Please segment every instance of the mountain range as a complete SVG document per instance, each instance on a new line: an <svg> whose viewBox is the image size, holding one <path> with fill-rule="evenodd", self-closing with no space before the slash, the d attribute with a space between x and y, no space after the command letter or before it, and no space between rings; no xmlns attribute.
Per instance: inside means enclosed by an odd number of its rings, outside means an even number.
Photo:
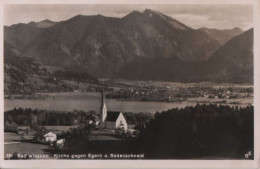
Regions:
<svg viewBox="0 0 260 169"><path fill-rule="evenodd" d="M65 71L86 73L93 81L93 77L99 78L103 77L116 78L122 78L138 80L152 80L175 81L191 82L198 81L207 81L241 83L253 83L253 28L245 32L239 28L227 30L221 30L205 28L194 29L180 22L173 18L153 10L147 9L142 12L134 11L121 18L116 18L99 15L88 16L78 15L65 21L55 22L49 20L45 20L41 22L31 22L27 24L17 24L4 27L4 35L5 45L12 46L13 50L19 51L20 58L32 58L42 65ZM5 52L5 58L10 57Z"/></svg>

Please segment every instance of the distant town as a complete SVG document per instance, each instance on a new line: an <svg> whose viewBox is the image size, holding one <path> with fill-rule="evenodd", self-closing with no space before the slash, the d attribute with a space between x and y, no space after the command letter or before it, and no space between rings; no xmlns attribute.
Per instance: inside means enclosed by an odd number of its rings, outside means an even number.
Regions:
<svg viewBox="0 0 260 169"><path fill-rule="evenodd" d="M164 85L145 85L145 82L141 85L122 83L120 82L112 83L109 81L101 85L105 85L106 94L106 98L110 99L114 99L122 101L133 101L156 102L182 102L184 101L200 103L221 103L234 104L238 105L243 103L252 104L254 103L252 101L254 96L253 91L253 87L250 85L246 86L240 85L235 86L229 85L217 86L217 87L206 85L208 86L201 86L197 85L193 86L172 86L166 82L170 86ZM48 96L48 92L54 92L52 91L44 91L38 94L22 95L5 95L6 99L42 99L52 96ZM78 86L72 86L73 90L66 91L62 91L64 92L84 93L85 92L100 92L99 85L97 84L87 84L88 87L82 88ZM60 90L55 92L61 92Z"/></svg>
<svg viewBox="0 0 260 169"><path fill-rule="evenodd" d="M126 86L117 91L113 90L109 92L106 96L107 98L123 100L140 101L144 101L167 102L174 102L191 101L193 100L188 98L202 98L195 101L200 102L205 102L212 103L211 99L220 99L224 103L228 103L239 104L239 102L231 102L227 100L234 99L238 99L253 98L253 87L244 88L232 87L223 88L225 87L220 88L210 87L168 87L170 86L164 87L157 87L151 86L145 87L128 87Z"/></svg>

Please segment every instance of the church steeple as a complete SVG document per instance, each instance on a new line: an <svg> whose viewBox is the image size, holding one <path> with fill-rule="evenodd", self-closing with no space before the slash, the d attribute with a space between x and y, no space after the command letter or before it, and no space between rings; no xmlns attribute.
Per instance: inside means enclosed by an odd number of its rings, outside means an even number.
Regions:
<svg viewBox="0 0 260 169"><path fill-rule="evenodd" d="M101 127L105 127L105 122L107 114L107 110L105 102L105 97L104 88L102 88L101 100L100 115L100 123Z"/></svg>

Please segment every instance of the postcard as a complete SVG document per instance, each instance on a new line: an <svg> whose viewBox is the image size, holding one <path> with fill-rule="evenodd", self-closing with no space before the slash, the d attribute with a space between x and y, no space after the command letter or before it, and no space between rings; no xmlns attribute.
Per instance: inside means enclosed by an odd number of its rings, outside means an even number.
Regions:
<svg viewBox="0 0 260 169"><path fill-rule="evenodd" d="M89 1L79 0L74 1L56 0L52 1L20 0L1 0L1 50L2 54L1 69L1 105L2 109L1 126L1 156L0 167L7 168L160 168L179 168L242 167L259 168L259 105L259 64L259 16L260 2L256 0L245 1L235 0L222 1L210 0L161 1L127 0L108 1L96 0Z"/></svg>

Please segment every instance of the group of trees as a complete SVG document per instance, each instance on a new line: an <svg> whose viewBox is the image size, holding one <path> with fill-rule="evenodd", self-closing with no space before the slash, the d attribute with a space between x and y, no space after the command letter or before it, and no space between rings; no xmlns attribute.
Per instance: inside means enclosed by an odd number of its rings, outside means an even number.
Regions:
<svg viewBox="0 0 260 169"><path fill-rule="evenodd" d="M13 110L5 111L4 116L4 121L7 123L15 123L19 126L39 125L42 126L46 125L49 126L59 126L57 125L63 126L67 126L78 125L86 122L90 120L95 120L93 116L100 116L94 111L89 111L87 112L74 110L73 112L69 112L53 110L41 110L28 108L22 109L24 108L14 108ZM135 113L127 112L129 113L124 113L124 115L129 125L130 124L137 124L150 121L150 120L154 116L150 113Z"/></svg>
<svg viewBox="0 0 260 169"><path fill-rule="evenodd" d="M253 150L253 144L254 132L253 128L254 124L254 119L253 106L248 106L244 108L233 107L220 105L221 106L213 105L197 105L194 107L187 107L179 109L177 108L155 114L155 116L141 132L138 141L138 149L146 154L148 158L170 158L168 159L177 158L201 158L209 156L220 157L245 158L245 153Z"/></svg>
<svg viewBox="0 0 260 169"><path fill-rule="evenodd" d="M128 112L124 112L123 114L126 119L128 124L136 124L148 122L153 118L153 114L149 113L144 113L142 112L138 113Z"/></svg>
<svg viewBox="0 0 260 169"><path fill-rule="evenodd" d="M9 111L5 111L4 116L5 121L18 123L17 124L20 126L33 125L31 124L38 125L57 125L68 126L77 125L85 122L95 114L95 113L96 112L92 111L87 112L74 110L73 112L69 112L52 110L41 110L28 108L22 109L24 108L16 108L14 109Z"/></svg>

